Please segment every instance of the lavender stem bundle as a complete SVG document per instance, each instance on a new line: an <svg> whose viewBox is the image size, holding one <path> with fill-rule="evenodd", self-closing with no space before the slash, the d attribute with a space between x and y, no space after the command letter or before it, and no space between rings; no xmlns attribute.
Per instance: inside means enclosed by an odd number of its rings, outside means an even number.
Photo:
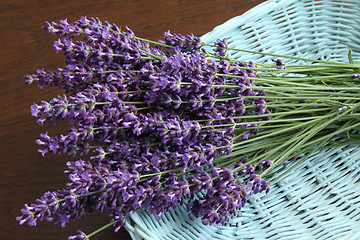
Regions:
<svg viewBox="0 0 360 240"><path fill-rule="evenodd" d="M100 229L113 225L116 231L123 227L126 218L139 209L145 209L159 219L163 213L184 203L189 213L202 219L204 225L224 224L243 207L250 195L270 191L270 184L291 168L287 165L293 162L297 164L318 149L346 144L359 144L359 138L355 133L360 126L358 110L360 106L359 64L354 63L349 52L349 63L342 63L308 59L309 65L287 65L278 58L269 64L256 64L252 62L241 62L228 56L228 51L251 51L229 48L226 39L216 41L213 45L206 45L197 37L191 34L186 36L165 32L164 39L157 42L137 37L131 29L122 30L114 24L103 23L97 18L82 17L72 25L63 19L60 23L46 23L45 30L60 39L54 42L54 50L64 52L66 65L56 71L38 69L37 73L25 76L27 84L36 83L41 87L54 86L64 89L65 94L31 106L31 112L39 125L67 120L70 124L68 132L56 137L43 133L37 142L41 147L38 151L44 155L48 153L68 154L77 157L92 154L88 159L71 160L67 162L69 182L63 189L46 193L33 204L25 206L17 220L22 224L26 222L31 226L35 226L38 220L45 219L63 227L71 220L77 219L98 210L108 212L112 222ZM87 239L98 231L87 235L81 231L71 239ZM333 141L334 137L342 137L343 141ZM278 56L274 57L295 58L290 56Z"/></svg>

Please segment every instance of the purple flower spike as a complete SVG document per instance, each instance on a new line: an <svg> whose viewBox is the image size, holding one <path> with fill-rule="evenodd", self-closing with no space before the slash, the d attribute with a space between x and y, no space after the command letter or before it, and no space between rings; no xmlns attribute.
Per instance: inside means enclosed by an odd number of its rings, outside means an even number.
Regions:
<svg viewBox="0 0 360 240"><path fill-rule="evenodd" d="M78 234L73 236L69 236L68 240L84 240L88 239L86 234L83 232L79 230L78 231L77 230Z"/></svg>
<svg viewBox="0 0 360 240"><path fill-rule="evenodd" d="M228 42L226 38L225 38L222 40L218 39L215 43L216 46L219 46L214 50L216 55L217 56L225 57L226 55L227 50L228 46Z"/></svg>
<svg viewBox="0 0 360 240"><path fill-rule="evenodd" d="M36 83L39 87L50 86L61 88L66 92L50 100L32 104L30 110L40 126L46 123L54 124L64 120L71 125L66 133L54 137L44 133L36 142L40 147L39 151L42 155L53 153L84 157L90 155L87 160L80 159L67 162L68 183L63 189L46 193L37 200L35 204L27 205L22 209L22 216L17 218L20 224L27 223L34 227L38 220L49 220L60 226L98 210L108 212L116 231L124 226L126 218L139 209L144 208L158 219L167 211L185 203L189 213L202 218L203 223L209 225L223 224L245 205L248 195L269 190L268 184L257 176L258 172L269 167L271 162L265 161L257 166L247 163L247 157L240 160L231 157L231 167L214 167L216 157L231 154L236 146L235 141L243 141L258 133L259 122L269 120L267 105L265 90L253 90L260 86L255 83L256 67L253 62L231 62L224 59L228 50L227 39L216 41L212 55L219 56L220 60L209 59L200 39L192 34L184 35L166 32L159 44L152 44L140 38L128 27L122 30L114 24L95 18L82 17L72 24L65 19L58 23L46 22L45 31L59 38L53 44L54 51L64 53L65 65L54 72L39 68L35 74L24 75L26 84ZM88 238L85 233L79 231L71 239Z"/></svg>
<svg viewBox="0 0 360 240"><path fill-rule="evenodd" d="M274 59L271 61L275 62L275 63L277 67L277 69L285 69L285 63L280 59Z"/></svg>

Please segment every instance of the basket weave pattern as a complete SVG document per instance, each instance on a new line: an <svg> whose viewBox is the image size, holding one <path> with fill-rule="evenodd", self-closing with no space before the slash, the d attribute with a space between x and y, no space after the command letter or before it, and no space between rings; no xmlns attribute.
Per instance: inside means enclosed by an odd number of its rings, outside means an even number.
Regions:
<svg viewBox="0 0 360 240"><path fill-rule="evenodd" d="M260 194L251 196L246 206L239 212L238 216L231 219L229 223L219 226L203 226L200 219L189 217L184 207L180 207L165 214L161 220L156 221L153 216L143 210L137 212L128 219L125 226L134 240L188 240L205 239L218 240L283 239L293 240L298 239L311 240L316 239L337 240L348 239L355 240L360 239L360 164L360 148L356 146L345 146L340 148L334 148L316 152L309 158L291 171L279 181L272 185L269 194ZM349 0L345 1L333 0L271 0L261 4L242 15L229 20L201 38L204 42L211 43L220 38L227 37L232 47L303 57L347 62L347 51L352 48L354 61L360 60L360 0ZM269 62L274 57L256 55L248 53L230 52L231 57L246 61ZM295 63L295 60L286 60L286 64Z"/></svg>

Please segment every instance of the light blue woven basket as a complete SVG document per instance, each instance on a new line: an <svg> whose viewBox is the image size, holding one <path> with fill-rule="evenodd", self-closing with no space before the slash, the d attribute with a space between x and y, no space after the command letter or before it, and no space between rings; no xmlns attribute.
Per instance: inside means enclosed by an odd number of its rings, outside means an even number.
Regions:
<svg viewBox="0 0 360 240"><path fill-rule="evenodd" d="M237 217L232 218L228 224L215 227L202 225L201 220L193 217L189 217L184 207L179 207L175 210L165 214L162 220L156 221L153 216L143 210L135 213L124 225L134 240L194 240L198 239L215 240L271 239L292 240L302 239L306 240L321 239L327 240L360 239L360 148L356 146L345 146L317 152L294 169L282 179L273 185L268 195L262 194L255 195L250 198L248 203L239 213ZM245 48L253 50L304 57L340 61L347 61L347 53L349 49L353 49L353 59L360 60L360 0L349 0L345 1L333 0L271 0L259 5L242 15L232 19L217 27L211 32L202 37L203 42L211 43L220 38L228 37L231 47ZM247 61L266 62L271 61L272 57L240 53L232 53L232 57ZM287 63L294 63L294 60L287 60Z"/></svg>

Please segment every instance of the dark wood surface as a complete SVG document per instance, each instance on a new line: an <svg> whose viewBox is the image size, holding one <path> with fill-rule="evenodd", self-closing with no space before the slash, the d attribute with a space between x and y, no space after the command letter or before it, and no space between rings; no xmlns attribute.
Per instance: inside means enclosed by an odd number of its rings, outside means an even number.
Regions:
<svg viewBox="0 0 360 240"><path fill-rule="evenodd" d="M38 67L53 70L63 65L64 60L61 54L56 55L52 48L52 44L55 38L46 36L41 28L45 21L57 21L66 18L71 22L77 20L81 16L95 17L115 23L119 26L128 26L133 29L138 36L156 40L162 37L163 32L169 29L173 32L183 34L193 33L199 36L211 30L216 26L235 16L240 15L264 0L123 0L102 1L98 0L77 1L62 0L1 0L0 5L0 105L0 149L1 153L0 168L0 240L18 240L67 239L67 236L75 234L78 228L88 233L109 222L105 213L94 214L85 219L69 223L66 228L61 228L47 222L39 222L38 227L19 226L15 218L19 215L24 203L32 203L46 191L58 189L66 185L67 177L63 172L65 168L65 163L70 157L64 155L56 156L49 155L44 158L37 151L35 140L39 138L39 134L48 131L53 134L64 132L65 126L52 127L46 126L38 127L35 120L30 114L29 105L42 100L48 100L63 92L57 88L40 90L35 85L29 86L24 85L22 76L28 73L33 73ZM125 228L116 233L110 228L91 239L108 239L127 240L131 239Z"/></svg>

